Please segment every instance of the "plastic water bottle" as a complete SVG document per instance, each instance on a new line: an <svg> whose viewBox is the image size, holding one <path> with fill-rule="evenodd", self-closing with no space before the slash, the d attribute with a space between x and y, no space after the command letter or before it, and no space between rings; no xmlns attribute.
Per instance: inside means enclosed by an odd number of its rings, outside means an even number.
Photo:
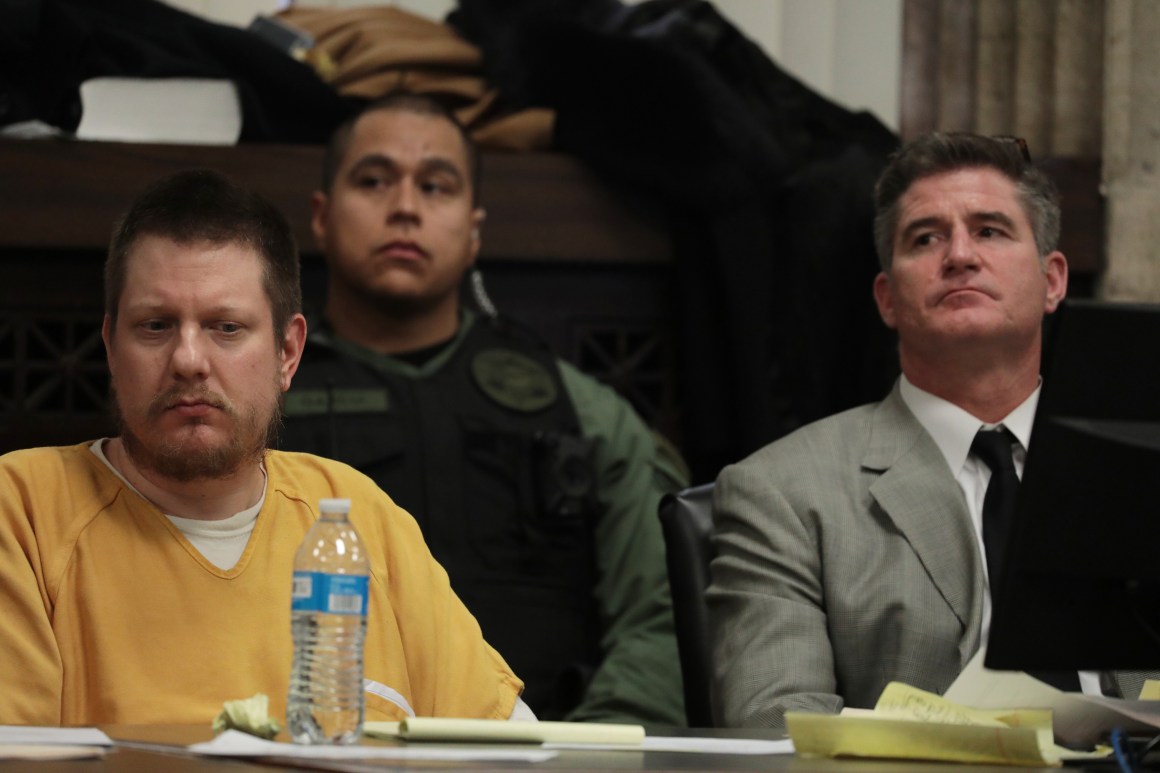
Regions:
<svg viewBox="0 0 1160 773"><path fill-rule="evenodd" d="M363 658L368 592L368 561L359 538L349 519L350 499L323 499L320 503L320 519L311 528L297 552L294 564L291 617L294 649L287 708L287 729L297 744L346 744L355 742L361 734L364 719Z"/></svg>

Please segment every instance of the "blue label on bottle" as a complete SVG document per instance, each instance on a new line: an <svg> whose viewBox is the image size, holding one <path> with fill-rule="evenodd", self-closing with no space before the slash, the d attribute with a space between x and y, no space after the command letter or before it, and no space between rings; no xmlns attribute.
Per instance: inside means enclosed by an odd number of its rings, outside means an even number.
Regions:
<svg viewBox="0 0 1160 773"><path fill-rule="evenodd" d="M368 593L368 577L364 575L338 575L314 572L295 572L293 577L292 596L292 612L316 612L334 614L362 615L366 612Z"/></svg>

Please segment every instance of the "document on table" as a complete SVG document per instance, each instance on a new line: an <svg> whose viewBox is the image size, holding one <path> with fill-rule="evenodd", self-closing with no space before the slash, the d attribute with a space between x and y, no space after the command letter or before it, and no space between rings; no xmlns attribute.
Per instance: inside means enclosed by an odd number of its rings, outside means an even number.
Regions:
<svg viewBox="0 0 1160 773"><path fill-rule="evenodd" d="M538 748L518 748L491 746L484 747L463 745L432 745L397 747L360 745L344 746L302 745L268 741L233 730L227 730L208 742L191 745L187 750L198 755L245 757L272 757L294 759L333 760L385 760L541 762L557 756L557 752Z"/></svg>
<svg viewBox="0 0 1160 773"><path fill-rule="evenodd" d="M1129 731L1155 732L1160 726L1160 701L1135 701L1061 691L1022 672L990 670L983 666L984 650L980 649L945 694L945 698L959 704L985 709L1038 708L1052 709L1055 736L1060 742L1071 745L1091 745L1117 726Z"/></svg>
<svg viewBox="0 0 1160 773"><path fill-rule="evenodd" d="M960 705L937 695L893 681L886 687L872 712L865 711L837 716L787 711L786 722L798 753L804 756L827 757L848 756L887 759L912 759L1042 766L1059 764L1064 760L1088 759L1108 755L1110 749L1098 749L1092 752L1077 752L1053 745L1051 711L1043 710L981 710Z"/></svg>
<svg viewBox="0 0 1160 773"><path fill-rule="evenodd" d="M21 726L0 726L0 760L50 760L91 758L103 755L114 743L106 734L95 728L72 728Z"/></svg>
<svg viewBox="0 0 1160 773"><path fill-rule="evenodd" d="M587 744L550 742L544 743L542 748L556 750L642 751L753 755L782 755L795 753L792 741L788 739L772 740L736 738L701 737L678 737L648 736L636 745L588 743Z"/></svg>
<svg viewBox="0 0 1160 773"><path fill-rule="evenodd" d="M407 718L399 722L366 722L363 732L373 737L414 741L478 741L543 744L542 748L551 750L650 751L715 753L722 754L790 754L794 750L789 739L773 741L760 739L646 736L643 726L627 724L558 722L548 721L532 722L497 720L430 718Z"/></svg>
<svg viewBox="0 0 1160 773"><path fill-rule="evenodd" d="M644 726L633 724L585 723L546 721L522 721L421 717L411 717L398 722L368 722L364 724L364 733L373 737L413 741L468 741L526 743L558 742L583 744L594 743L638 745L645 737Z"/></svg>

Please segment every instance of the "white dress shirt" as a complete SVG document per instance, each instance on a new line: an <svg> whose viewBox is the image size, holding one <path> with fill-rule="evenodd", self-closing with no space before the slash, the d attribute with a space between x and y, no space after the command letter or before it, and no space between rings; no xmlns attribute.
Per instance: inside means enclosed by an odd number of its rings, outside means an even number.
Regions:
<svg viewBox="0 0 1160 773"><path fill-rule="evenodd" d="M915 386L903 375L900 381L900 397L938 446L964 494L974 528L980 556L985 556L982 526L982 508L991 473L990 467L969 453L975 436L980 429L994 429L1002 426L1011 432L1018 442L1013 448L1013 460L1017 476L1021 479L1030 442L1033 423L1040 392L1041 384L1019 405L999 422L993 424L982 421L960 407ZM988 639L992 605L989 578L984 593L981 638L984 646ZM1100 695L1098 672L1079 672L1081 686L1085 694ZM983 571L987 572L986 561L982 561Z"/></svg>

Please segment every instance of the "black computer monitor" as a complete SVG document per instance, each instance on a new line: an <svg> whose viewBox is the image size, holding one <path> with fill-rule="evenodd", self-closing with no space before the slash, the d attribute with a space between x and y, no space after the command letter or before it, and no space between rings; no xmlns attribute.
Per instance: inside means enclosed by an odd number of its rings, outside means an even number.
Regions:
<svg viewBox="0 0 1160 773"><path fill-rule="evenodd" d="M1160 668L1160 306L1069 300L1055 314L1046 339L1042 389L1016 508L1015 524L994 606L985 665L990 668L1023 670L1150 669Z"/></svg>

